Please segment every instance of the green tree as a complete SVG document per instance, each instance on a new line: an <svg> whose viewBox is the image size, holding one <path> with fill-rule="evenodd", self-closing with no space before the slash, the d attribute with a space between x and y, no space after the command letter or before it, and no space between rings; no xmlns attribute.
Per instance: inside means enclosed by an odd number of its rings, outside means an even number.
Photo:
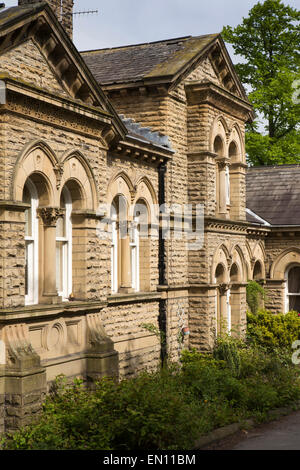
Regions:
<svg viewBox="0 0 300 470"><path fill-rule="evenodd" d="M251 9L247 18L243 18L242 23L236 27L225 26L222 33L224 40L232 45L235 53L242 57L243 61L235 66L242 82L250 88L249 99L257 112L266 122L266 134L261 134L258 129L258 119L247 126L246 141L246 147L249 163L255 165L261 165L291 163L300 163L300 140L299 119L300 113L299 48L300 31L299 26L300 12L287 5L280 0L267 0L262 3L258 3Z"/></svg>

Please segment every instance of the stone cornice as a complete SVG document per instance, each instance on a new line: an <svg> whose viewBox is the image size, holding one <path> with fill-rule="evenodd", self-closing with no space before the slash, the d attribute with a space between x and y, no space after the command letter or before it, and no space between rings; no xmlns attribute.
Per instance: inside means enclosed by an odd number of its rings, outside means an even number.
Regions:
<svg viewBox="0 0 300 470"><path fill-rule="evenodd" d="M132 137L128 136L126 140L120 141L114 148L110 150L110 156L120 156L127 157L131 159L136 159L142 162L145 162L149 164L158 165L167 161L171 159L174 152L170 150L162 148Z"/></svg>
<svg viewBox="0 0 300 470"><path fill-rule="evenodd" d="M56 107L71 111L97 121L106 125L111 123L112 115L98 107L87 105L79 100L78 100L51 92L45 90L25 81L15 78L5 73L0 73L0 80L6 84L6 91L13 93L17 93L46 103Z"/></svg>
<svg viewBox="0 0 300 470"><path fill-rule="evenodd" d="M237 96L223 88L211 82L205 81L206 82L192 81L186 83L185 87L188 105L198 105L207 104L216 108L223 112L225 111L239 119L245 122L252 121L253 119L253 109L249 102Z"/></svg>
<svg viewBox="0 0 300 470"><path fill-rule="evenodd" d="M249 225L247 231L247 235L254 237L253 236L265 237L269 235L271 231L271 227L261 226L257 226L250 224Z"/></svg>
<svg viewBox="0 0 300 470"><path fill-rule="evenodd" d="M205 217L204 223L205 227L205 231L227 231L231 232L233 231L238 232L244 234L246 234L249 226L249 223L245 221L236 221L228 219L223 219L212 217Z"/></svg>

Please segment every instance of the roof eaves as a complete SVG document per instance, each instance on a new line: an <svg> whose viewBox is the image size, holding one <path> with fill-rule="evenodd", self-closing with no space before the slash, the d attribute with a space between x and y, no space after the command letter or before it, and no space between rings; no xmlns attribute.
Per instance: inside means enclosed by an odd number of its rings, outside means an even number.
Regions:
<svg viewBox="0 0 300 470"><path fill-rule="evenodd" d="M246 213L247 213L256 219L257 219L258 223L260 223L260 225L271 226L271 224L264 219L259 216L254 212L251 209L247 208L246 209Z"/></svg>

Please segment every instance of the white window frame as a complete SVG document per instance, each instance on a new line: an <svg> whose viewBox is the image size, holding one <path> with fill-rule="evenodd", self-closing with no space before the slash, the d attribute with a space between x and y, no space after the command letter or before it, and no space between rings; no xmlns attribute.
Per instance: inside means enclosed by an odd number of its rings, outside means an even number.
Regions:
<svg viewBox="0 0 300 470"><path fill-rule="evenodd" d="M38 257L39 253L38 249L39 229L39 225L37 215L37 209L39 205L38 193L35 186L29 178L25 185L30 193L31 203L31 236L25 235L25 245L27 264L27 277L28 295L25 294L25 305L33 305L38 304L39 276L38 267Z"/></svg>
<svg viewBox="0 0 300 470"><path fill-rule="evenodd" d="M289 273L291 269L295 267L299 267L300 269L300 265L296 263L297 264L293 264L288 267L285 272L285 313L288 313L290 309L289 308L289 304L290 296L299 296L300 298L300 293L290 293L289 290L288 285Z"/></svg>
<svg viewBox="0 0 300 470"><path fill-rule="evenodd" d="M58 291L58 295L62 298L63 301L68 301L70 296L72 293L72 222L71 218L72 210L72 199L69 191L65 186L63 189L63 194L65 201L65 213L64 217L65 229L65 237L56 237L56 242L63 242L62 253L62 290ZM58 254L58 247L56 247L56 261Z"/></svg>
<svg viewBox="0 0 300 470"><path fill-rule="evenodd" d="M229 205L230 205L230 174L229 167L230 166L226 165L225 172L225 176L226 186L225 191L226 189L226 204Z"/></svg>
<svg viewBox="0 0 300 470"><path fill-rule="evenodd" d="M227 327L228 333L230 336L231 332L231 296L231 291L229 288L226 293L227 297L226 301L227 307Z"/></svg>
<svg viewBox="0 0 300 470"><path fill-rule="evenodd" d="M131 259L131 274L132 288L135 292L139 292L140 288L140 266L139 243L139 230L138 226L139 222L139 217L135 216L133 221L131 225L130 241Z"/></svg>
<svg viewBox="0 0 300 470"><path fill-rule="evenodd" d="M116 208L112 204L111 209L111 291L114 295L118 290L118 243L117 214Z"/></svg>

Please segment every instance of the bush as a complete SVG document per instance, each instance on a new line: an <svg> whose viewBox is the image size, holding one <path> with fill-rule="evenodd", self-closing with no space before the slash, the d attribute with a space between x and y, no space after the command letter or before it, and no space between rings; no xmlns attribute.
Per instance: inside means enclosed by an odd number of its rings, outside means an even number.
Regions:
<svg viewBox="0 0 300 470"><path fill-rule="evenodd" d="M255 314L258 310L261 304L262 305L263 301L266 301L266 294L264 289L258 282L254 281L249 281L246 288L246 300L251 312Z"/></svg>
<svg viewBox="0 0 300 470"><path fill-rule="evenodd" d="M234 376L239 378L241 366L240 355L239 351L240 341L224 336L226 337L220 337L217 339L216 346L214 350L214 357L221 360L224 360Z"/></svg>
<svg viewBox="0 0 300 470"><path fill-rule="evenodd" d="M4 443L4 448L8 449L79 450L129 450L186 449L198 437L201 426L201 404L184 388L180 378L180 374L172 369L169 369L155 373L144 373L135 378L122 381L118 383L108 379L101 380L96 386L92 393L85 390L82 383L78 382L70 386L59 383L56 392L47 398L42 415L37 422L9 437Z"/></svg>
<svg viewBox="0 0 300 470"><path fill-rule="evenodd" d="M286 314L274 314L265 310L261 310L254 314L248 311L247 318L248 325L247 330L247 339L255 345L264 347L271 351L278 349L287 349L291 352L292 343L300 337L300 317L298 313L293 311Z"/></svg>
<svg viewBox="0 0 300 470"><path fill-rule="evenodd" d="M183 351L180 365L167 365L156 372L145 372L132 379L123 380L118 383L110 379L103 379L95 385L95 389L91 393L85 389L82 382L78 380L67 386L63 377L59 377L55 386L45 402L43 413L35 423L5 438L2 443L3 449L113 450L125 451L136 450L183 450L193 448L193 443L199 436L219 427L251 417L261 418L269 409L293 403L300 398L299 369L291 363L291 349L287 352L280 346L290 344L294 336L293 328L299 320L295 313L288 314L282 325L275 316L265 311L253 316L249 336L252 342L248 344L228 336L218 339L214 353L203 354L195 350ZM273 349L262 347L261 324L269 331L270 344L279 346ZM286 332L281 339L282 331Z"/></svg>

